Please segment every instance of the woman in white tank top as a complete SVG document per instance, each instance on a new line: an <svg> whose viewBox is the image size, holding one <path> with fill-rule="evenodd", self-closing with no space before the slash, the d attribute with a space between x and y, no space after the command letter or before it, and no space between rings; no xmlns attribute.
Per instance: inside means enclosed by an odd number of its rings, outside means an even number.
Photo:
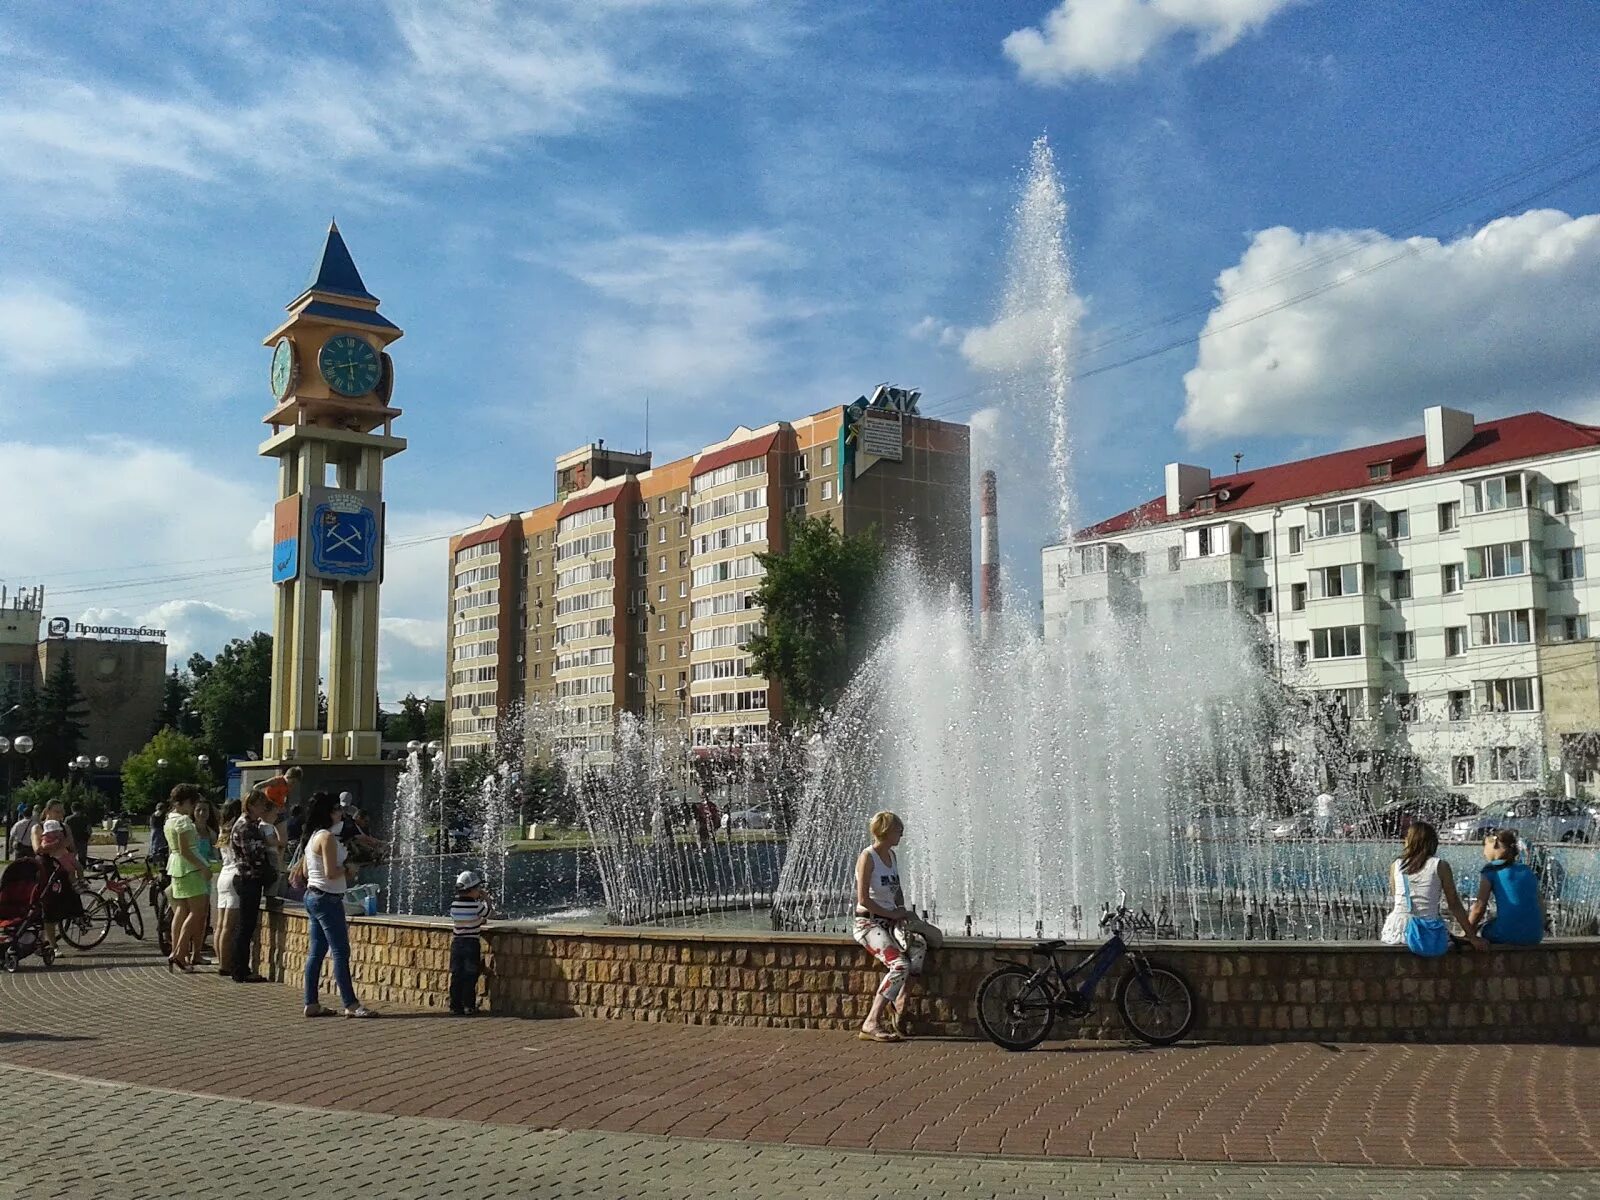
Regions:
<svg viewBox="0 0 1600 1200"><path fill-rule="evenodd" d="M1394 898L1393 908L1386 918L1380 936L1382 942L1392 945L1404 945L1408 918L1439 919L1442 906L1446 906L1463 929L1469 929L1467 913L1458 895L1449 864L1438 857L1438 836L1434 826L1418 820L1407 829L1400 858L1391 863L1390 877ZM1477 935L1468 935L1475 948L1484 949L1486 944Z"/></svg>
<svg viewBox="0 0 1600 1200"><path fill-rule="evenodd" d="M307 814L307 834L303 858L307 883L304 903L308 922L309 944L304 973L304 1000L306 1017L324 1016L328 1011L319 1004L319 983L324 958L331 954L335 981L346 1017L371 1017L377 1014L363 1007L356 996L349 968L350 950L344 898L350 880L346 867L347 852L338 837L344 825L336 796L328 792L314 793Z"/></svg>
<svg viewBox="0 0 1600 1200"><path fill-rule="evenodd" d="M918 940L908 939L908 948L903 949L896 937L896 926L911 914L906 906L897 848L904 832L903 822L893 812L877 812L869 823L873 843L859 854L856 871L856 904L852 937L887 968L887 975L877 990L858 1037L867 1041L902 1041L904 1036L903 1011L906 997L905 986L909 975L921 969L925 948Z"/></svg>

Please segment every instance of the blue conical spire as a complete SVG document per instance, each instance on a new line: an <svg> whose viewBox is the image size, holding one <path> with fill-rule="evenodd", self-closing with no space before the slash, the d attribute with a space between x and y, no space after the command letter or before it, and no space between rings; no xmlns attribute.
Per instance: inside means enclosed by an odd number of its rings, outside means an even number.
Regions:
<svg viewBox="0 0 1600 1200"><path fill-rule="evenodd" d="M336 222L330 222L326 242L319 260L304 290L332 293L376 302L377 298L367 290L338 228Z"/></svg>

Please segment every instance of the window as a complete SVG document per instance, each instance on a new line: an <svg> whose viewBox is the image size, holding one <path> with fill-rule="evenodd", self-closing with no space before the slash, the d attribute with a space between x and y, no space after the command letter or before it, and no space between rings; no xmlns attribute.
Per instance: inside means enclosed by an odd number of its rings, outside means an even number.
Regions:
<svg viewBox="0 0 1600 1200"><path fill-rule="evenodd" d="M1393 697L1393 703L1397 717L1403 723L1415 723L1419 718L1419 708L1418 699L1413 693L1396 693Z"/></svg>
<svg viewBox="0 0 1600 1200"><path fill-rule="evenodd" d="M794 478L805 478L808 474L809 463L807 454L802 453L795 456L792 462L792 473Z"/></svg>
<svg viewBox="0 0 1600 1200"><path fill-rule="evenodd" d="M1360 565L1348 564L1343 566L1316 569L1310 575L1311 599L1321 599L1360 594L1363 590Z"/></svg>
<svg viewBox="0 0 1600 1200"><path fill-rule="evenodd" d="M1395 657L1397 661L1416 661L1416 636L1414 631L1398 631L1395 635L1395 644L1396 650Z"/></svg>
<svg viewBox="0 0 1600 1200"><path fill-rule="evenodd" d="M658 614L657 632L665 632L667 628L667 619L665 614Z"/></svg>
<svg viewBox="0 0 1600 1200"><path fill-rule="evenodd" d="M1523 474L1515 473L1465 484L1463 500L1466 512L1470 514L1524 507L1526 499L1526 491Z"/></svg>
<svg viewBox="0 0 1600 1200"><path fill-rule="evenodd" d="M1526 574L1527 567L1524 542L1512 542L1466 550L1467 579L1474 580L1515 576Z"/></svg>
<svg viewBox="0 0 1600 1200"><path fill-rule="evenodd" d="M1574 482L1555 484L1555 511L1559 514L1578 512L1582 510L1580 486Z"/></svg>
<svg viewBox="0 0 1600 1200"><path fill-rule="evenodd" d="M1555 618L1551 618L1549 627L1551 639L1561 641L1583 640L1589 637L1587 617L1583 615Z"/></svg>
<svg viewBox="0 0 1600 1200"><path fill-rule="evenodd" d="M1410 535L1408 510L1398 510L1387 513L1386 532L1390 541L1408 539Z"/></svg>
<svg viewBox="0 0 1600 1200"><path fill-rule="evenodd" d="M1562 549L1559 553L1559 578L1563 580L1572 580L1585 578L1584 553L1582 548Z"/></svg>
<svg viewBox="0 0 1600 1200"><path fill-rule="evenodd" d="M1124 557L1124 571L1129 578L1142 578L1145 574L1145 552L1131 552Z"/></svg>
<svg viewBox="0 0 1600 1200"><path fill-rule="evenodd" d="M689 618L688 610L684 609L679 611L678 629L687 629Z"/></svg>
<svg viewBox="0 0 1600 1200"><path fill-rule="evenodd" d="M1520 609L1478 614L1472 616L1473 646L1483 646L1509 644L1529 644L1532 640L1532 624L1530 610Z"/></svg>
<svg viewBox="0 0 1600 1200"><path fill-rule="evenodd" d="M664 514L667 512L668 502L668 498L664 495L658 498L658 514Z"/></svg>
<svg viewBox="0 0 1600 1200"><path fill-rule="evenodd" d="M664 523L658 527L658 543L663 544L667 541L667 528Z"/></svg>
<svg viewBox="0 0 1600 1200"><path fill-rule="evenodd" d="M687 568L689 564L689 552L685 550L679 552L679 562L678 564L680 569Z"/></svg>
<svg viewBox="0 0 1600 1200"><path fill-rule="evenodd" d="M1320 695L1326 697L1325 704L1330 708L1342 711L1352 719L1365 719L1367 715L1367 694L1365 689L1358 688L1324 690Z"/></svg>
<svg viewBox="0 0 1600 1200"><path fill-rule="evenodd" d="M1108 559L1106 546L1100 545L1075 548L1069 551L1066 576L1079 576L1106 572Z"/></svg>
<svg viewBox="0 0 1600 1200"><path fill-rule="evenodd" d="M1407 600L1412 598L1412 587L1411 574L1409 570L1391 572L1391 599L1396 600Z"/></svg>
<svg viewBox="0 0 1600 1200"><path fill-rule="evenodd" d="M1296 641L1294 644L1294 655L1296 667L1306 667L1309 656L1309 642L1305 641Z"/></svg>
<svg viewBox="0 0 1600 1200"><path fill-rule="evenodd" d="M1441 568L1442 588L1443 594L1448 595L1460 593L1463 589L1463 566L1459 563L1448 563Z"/></svg>
<svg viewBox="0 0 1600 1200"><path fill-rule="evenodd" d="M1180 546L1174 546L1169 548L1168 555L1168 567L1169 571L1177 571L1180 567L1183 555L1183 548Z"/></svg>
<svg viewBox="0 0 1600 1200"><path fill-rule="evenodd" d="M1255 611L1259 614L1270 614L1273 610L1273 598L1272 589L1264 587L1256 589L1255 598Z"/></svg>
<svg viewBox="0 0 1600 1200"><path fill-rule="evenodd" d="M1318 660L1335 658L1358 657L1362 654L1362 627L1358 625L1312 630L1313 657Z"/></svg>
<svg viewBox="0 0 1600 1200"><path fill-rule="evenodd" d="M1291 526L1288 531L1289 539L1289 551L1291 555L1300 554L1303 550L1305 526Z"/></svg>
<svg viewBox="0 0 1600 1200"><path fill-rule="evenodd" d="M667 590L666 585L663 584L658 586L658 602L665 602L667 599Z"/></svg>
<svg viewBox="0 0 1600 1200"><path fill-rule="evenodd" d="M824 467L832 467L834 459L834 450L833 446L829 445L823 447L821 451L821 465Z"/></svg>
<svg viewBox="0 0 1600 1200"><path fill-rule="evenodd" d="M1470 715L1470 692L1466 690L1452 690L1447 693L1447 719L1452 722L1466 721Z"/></svg>
<svg viewBox="0 0 1600 1200"><path fill-rule="evenodd" d="M1307 584L1303 583L1291 584L1291 611L1298 612L1305 610L1307 598Z"/></svg>
<svg viewBox="0 0 1600 1200"><path fill-rule="evenodd" d="M688 580L680 580L679 585L679 598L687 598L688 592Z"/></svg>
<svg viewBox="0 0 1600 1200"><path fill-rule="evenodd" d="M1453 501L1439 504L1437 509L1439 530L1441 534L1454 531L1459 527L1461 502Z"/></svg>
<svg viewBox="0 0 1600 1200"><path fill-rule="evenodd" d="M834 485L832 480L824 480L821 485L821 500L828 501L833 498L833 491Z"/></svg>
<svg viewBox="0 0 1600 1200"><path fill-rule="evenodd" d="M785 488L785 506L791 509L805 507L807 500L807 488L803 485L792 485Z"/></svg>
<svg viewBox="0 0 1600 1200"><path fill-rule="evenodd" d="M1217 497L1213 494L1209 494L1199 497L1194 503L1194 511L1199 512L1215 512L1217 504Z"/></svg>
<svg viewBox="0 0 1600 1200"><path fill-rule="evenodd" d="M1453 786L1471 786L1475 784L1475 772L1476 764L1475 755L1454 755L1451 760L1451 780Z"/></svg>
<svg viewBox="0 0 1600 1200"><path fill-rule="evenodd" d="M1450 627L1445 629L1445 657L1455 657L1465 654L1467 646L1467 627Z"/></svg>
<svg viewBox="0 0 1600 1200"><path fill-rule="evenodd" d="M1381 481L1391 478L1393 465L1392 460L1385 460L1368 465L1369 481Z"/></svg>
<svg viewBox="0 0 1600 1200"><path fill-rule="evenodd" d="M663 662L667 661L667 654L668 648L665 643L661 643L658 647L658 661Z"/></svg>
<svg viewBox="0 0 1600 1200"><path fill-rule="evenodd" d="M1501 679L1477 681L1475 685L1475 699L1480 711L1500 713L1537 711L1537 691L1533 677L1513 677Z"/></svg>
<svg viewBox="0 0 1600 1200"><path fill-rule="evenodd" d="M1192 559L1222 555L1230 552L1229 526L1225 524L1190 529L1185 531L1184 557Z"/></svg>
<svg viewBox="0 0 1600 1200"><path fill-rule="evenodd" d="M1490 750L1488 777L1493 782L1535 782L1538 777L1537 755L1533 750L1525 747L1495 747Z"/></svg>
<svg viewBox="0 0 1600 1200"><path fill-rule="evenodd" d="M1247 545L1250 557L1254 559L1263 559L1270 556L1270 534L1263 532L1247 533Z"/></svg>
<svg viewBox="0 0 1600 1200"><path fill-rule="evenodd" d="M1369 508L1363 503L1346 502L1339 504L1327 505L1308 510L1307 536L1312 539L1351 534L1371 528L1371 516Z"/></svg>

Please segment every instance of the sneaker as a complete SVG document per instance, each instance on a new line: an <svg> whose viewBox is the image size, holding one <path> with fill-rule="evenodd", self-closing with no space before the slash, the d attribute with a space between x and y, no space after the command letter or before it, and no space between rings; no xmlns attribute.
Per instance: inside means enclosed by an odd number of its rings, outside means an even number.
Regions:
<svg viewBox="0 0 1600 1200"><path fill-rule="evenodd" d="M319 1004L315 1004L304 1007L304 1016L308 1018L312 1018L330 1015L331 1010L325 1008Z"/></svg>
<svg viewBox="0 0 1600 1200"><path fill-rule="evenodd" d="M358 1005L352 1008L346 1008L342 1010L344 1016L350 1018L376 1018L379 1014L361 1005Z"/></svg>
<svg viewBox="0 0 1600 1200"><path fill-rule="evenodd" d="M232 976L234 982L244 984L252 984L269 982L266 977L258 974L252 974L243 976Z"/></svg>

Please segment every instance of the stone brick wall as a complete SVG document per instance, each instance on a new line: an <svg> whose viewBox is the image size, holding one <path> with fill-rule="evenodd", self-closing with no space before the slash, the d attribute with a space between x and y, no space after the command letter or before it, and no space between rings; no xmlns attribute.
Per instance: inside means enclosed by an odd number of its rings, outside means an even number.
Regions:
<svg viewBox="0 0 1600 1200"><path fill-rule="evenodd" d="M1155 943L1150 957L1187 975L1202 998L1194 1038L1220 1041L1600 1041L1600 941L1562 940L1538 948L1420 960L1402 950L1368 943ZM821 935L704 933L629 929L568 929L503 926L486 934L484 1005L499 1014L530 1017L574 1016L749 1026L847 1028L860 1024L882 972L862 950L846 938ZM449 931L435 924L391 918L352 919L353 973L363 1002L426 1008L447 1008ZM1025 958L1026 943L953 938L912 984L911 1017L921 1032L978 1037L972 996L999 954ZM306 943L304 915L292 908L270 916L268 939L269 973L298 987ZM1085 1023L1057 1026L1057 1036L1126 1037L1111 1000L1116 971L1101 986L1096 1013Z"/></svg>

